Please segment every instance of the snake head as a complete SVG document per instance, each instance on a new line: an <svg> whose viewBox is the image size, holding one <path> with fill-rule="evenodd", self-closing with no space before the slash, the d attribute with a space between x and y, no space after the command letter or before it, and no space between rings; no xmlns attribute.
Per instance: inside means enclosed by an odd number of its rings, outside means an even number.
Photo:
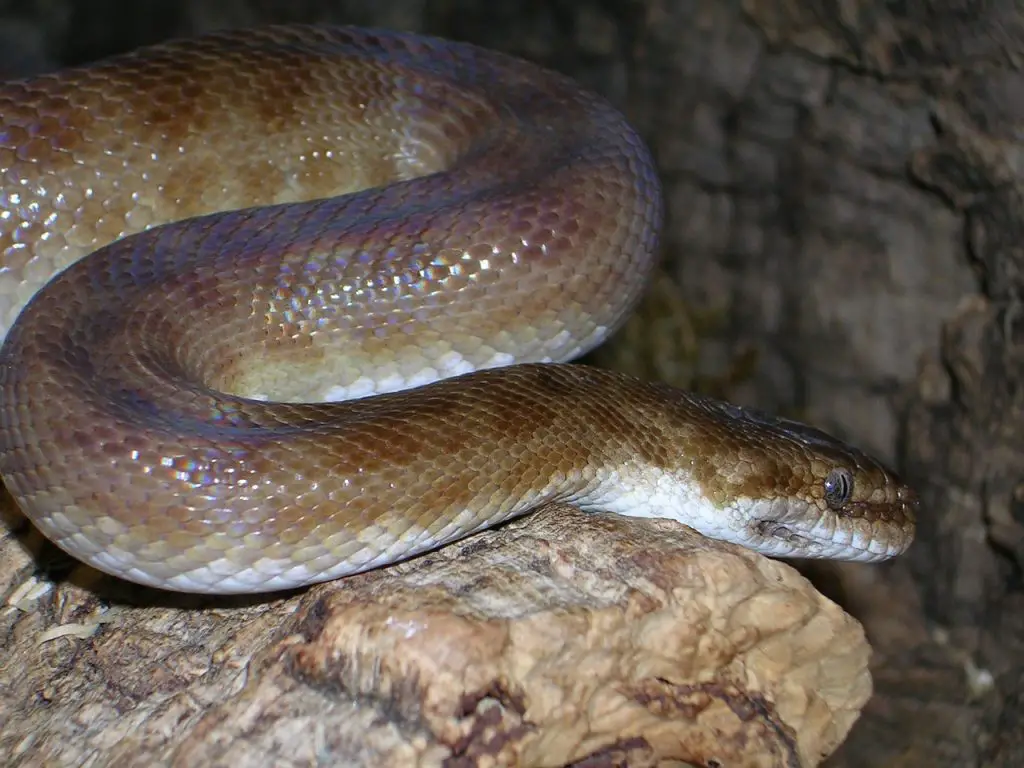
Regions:
<svg viewBox="0 0 1024 768"><path fill-rule="evenodd" d="M685 468L691 482L695 479L723 525L709 534L745 545L764 554L781 557L838 559L865 562L884 560L903 553L913 540L918 502L915 492L882 463L827 433L805 424L714 400L686 396L685 412L689 430L684 448L690 457ZM712 520L711 513L699 517ZM695 452L694 445L706 446Z"/></svg>
<svg viewBox="0 0 1024 768"><path fill-rule="evenodd" d="M754 523L753 530L763 540L759 547L778 547L780 556L825 557L865 562L887 559L903 553L913 541L918 503L917 494L893 472L873 458L824 432L794 421L775 418L774 426L791 441L794 466L794 492L791 497L775 501L767 508L771 511Z"/></svg>

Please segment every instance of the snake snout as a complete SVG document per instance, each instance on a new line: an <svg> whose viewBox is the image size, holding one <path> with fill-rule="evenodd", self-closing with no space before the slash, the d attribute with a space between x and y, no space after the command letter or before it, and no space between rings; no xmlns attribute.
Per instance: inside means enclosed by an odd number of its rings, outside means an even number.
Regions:
<svg viewBox="0 0 1024 768"><path fill-rule="evenodd" d="M766 515L752 515L747 528L749 540L746 545L768 556L804 559L833 559L858 562L878 562L904 553L913 541L915 512L918 501L912 491L907 489L895 494L893 499L871 503L862 501L851 502L839 509L835 509L826 504L790 499L781 509L776 504L765 511Z"/></svg>

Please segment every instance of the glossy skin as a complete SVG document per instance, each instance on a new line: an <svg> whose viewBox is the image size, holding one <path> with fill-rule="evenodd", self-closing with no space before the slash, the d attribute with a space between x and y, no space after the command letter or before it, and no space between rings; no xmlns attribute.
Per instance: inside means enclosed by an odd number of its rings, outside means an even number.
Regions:
<svg viewBox="0 0 1024 768"><path fill-rule="evenodd" d="M25 513L58 545L103 571L165 589L213 593L254 592L315 583L401 560L556 500L632 515L669 517L770 554L874 560L900 553L912 540L916 502L911 491L871 458L820 433L621 375L567 365L506 365L571 359L602 341L632 309L653 264L661 221L660 190L648 151L618 113L565 78L478 48L396 33L294 26L230 33L156 47L97 66L0 86L0 167L3 183L0 331L13 322L0 353L0 472Z"/></svg>

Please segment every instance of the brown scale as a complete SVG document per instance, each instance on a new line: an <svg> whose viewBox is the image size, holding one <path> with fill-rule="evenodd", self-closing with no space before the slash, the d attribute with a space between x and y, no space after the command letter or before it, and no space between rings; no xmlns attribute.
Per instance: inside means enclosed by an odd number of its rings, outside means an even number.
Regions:
<svg viewBox="0 0 1024 768"><path fill-rule="evenodd" d="M90 67L1 86L0 327L0 472L28 517L61 546L104 571L165 588L209 592L255 591L311 583L408 557L553 500L591 493L611 470L682 472L712 502L780 495L818 515L827 514L823 483L838 466L852 472L851 498L832 517L899 552L912 540L914 501L911 492L876 462L830 439L806 440L788 427L656 385L582 367L528 365L476 373L351 404L318 402L374 376L403 381L447 360L473 366L567 358L600 343L631 310L653 265L661 222L660 188L647 149L615 110L559 75L469 46L406 35L290 25L161 45Z"/></svg>

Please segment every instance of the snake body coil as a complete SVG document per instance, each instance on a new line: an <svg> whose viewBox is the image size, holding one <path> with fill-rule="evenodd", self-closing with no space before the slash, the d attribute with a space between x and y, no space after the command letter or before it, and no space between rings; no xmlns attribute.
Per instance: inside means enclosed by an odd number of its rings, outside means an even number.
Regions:
<svg viewBox="0 0 1024 768"><path fill-rule="evenodd" d="M910 490L872 459L810 428L608 372L559 364L593 347L615 329L634 304L653 262L660 225L660 192L651 159L639 138L610 106L557 74L475 47L404 34L341 28L283 26L160 45L96 65L0 86L0 254L0 331L9 328L0 356L0 472L24 512L59 546L103 571L170 590L229 593L295 587L365 570L420 553L555 500L631 515L668 517L769 554L873 560L898 554L911 543L915 501Z"/></svg>

